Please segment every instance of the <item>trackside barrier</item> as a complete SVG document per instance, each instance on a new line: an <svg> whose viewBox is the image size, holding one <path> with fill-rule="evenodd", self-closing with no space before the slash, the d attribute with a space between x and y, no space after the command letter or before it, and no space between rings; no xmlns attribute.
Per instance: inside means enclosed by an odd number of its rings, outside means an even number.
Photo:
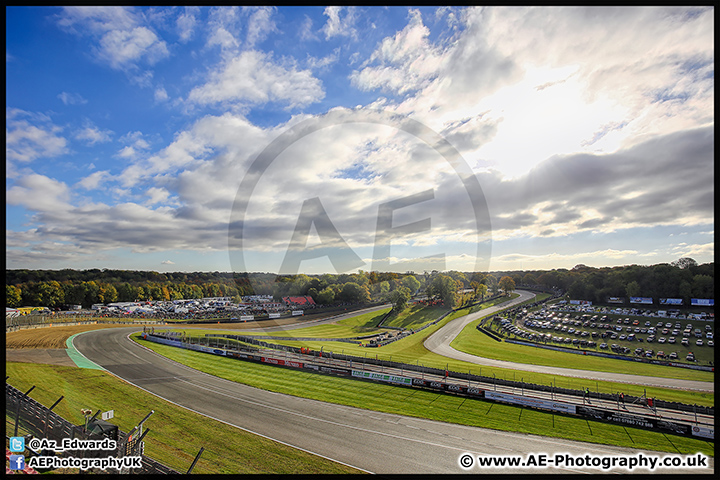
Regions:
<svg viewBox="0 0 720 480"><path fill-rule="evenodd" d="M447 381L435 381L354 369L310 364L306 362L276 358L250 353L235 352L223 349L210 343L206 346L185 343L174 338L170 339L154 334L142 333L143 339L167 345L250 361L300 369L308 369L327 374L349 376L356 379L377 382L388 382L396 385L429 389L505 403L520 405L531 408L587 417L600 421L654 430L670 432L678 435L714 439L714 428L701 425L691 425L613 411L601 408L589 407L528 396L496 392L477 387L471 387L469 380L467 385L457 384ZM447 379L463 377L467 379L488 383L493 380L496 385L515 386L521 383L486 377L464 374L426 367L419 367L424 372L442 376ZM366 363L404 369L418 372L418 366L336 354L324 352L327 357L360 365ZM285 350L319 357L323 357L323 352L312 351L306 348L284 347ZM552 388L553 393L583 396L582 391L551 387L547 387L546 392ZM714 414L714 407L687 406L690 410L676 408L680 410ZM672 408L672 403L655 400L656 406L662 408ZM599 394L595 393L594 397L615 400L617 396L610 394ZM624 396L626 402L631 403L638 397ZM522 383L522 388L531 390L531 384ZM544 388L536 388L533 390L544 390ZM239 337L234 334L228 337ZM214 337L206 337L209 341Z"/></svg>

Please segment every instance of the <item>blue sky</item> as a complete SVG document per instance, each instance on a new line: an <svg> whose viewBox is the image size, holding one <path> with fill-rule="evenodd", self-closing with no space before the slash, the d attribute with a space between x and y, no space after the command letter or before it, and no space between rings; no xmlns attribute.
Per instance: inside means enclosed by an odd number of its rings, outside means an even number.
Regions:
<svg viewBox="0 0 720 480"><path fill-rule="evenodd" d="M431 269L522 270L662 263L690 256L700 263L714 261L714 8L661 8L152 7L6 7L6 257L8 268L110 268L167 271L278 271L283 261L306 273L336 272L337 265L353 270L383 266L398 271ZM260 170L258 158L269 160Z"/></svg>

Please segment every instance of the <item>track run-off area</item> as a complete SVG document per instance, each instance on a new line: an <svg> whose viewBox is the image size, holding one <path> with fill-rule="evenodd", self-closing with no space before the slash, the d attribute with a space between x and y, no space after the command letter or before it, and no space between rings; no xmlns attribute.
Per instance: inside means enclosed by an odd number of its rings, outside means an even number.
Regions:
<svg viewBox="0 0 720 480"><path fill-rule="evenodd" d="M383 474L416 473L628 473L627 469L620 467L605 470L568 464L485 468L462 466L467 454L474 458L503 458L541 454L550 457L562 454L577 458L589 455L597 457L611 457L664 456L660 453L473 427L373 411L266 391L209 375L164 357L131 340L128 335L139 330L136 326L86 332L73 338L72 344L85 358L118 377L150 393L197 413L262 436L368 472ZM426 348L448 356L463 354L449 347L449 343L470 321L532 298L530 292L517 292L521 294L513 302L455 319L425 341ZM703 469L681 467L657 468L651 473L714 473L714 459L710 458L708 467ZM493 361L472 356L474 363ZM648 469L637 469L629 473L650 473ZM517 368L504 362L500 362L504 368ZM632 378L633 383L647 377Z"/></svg>

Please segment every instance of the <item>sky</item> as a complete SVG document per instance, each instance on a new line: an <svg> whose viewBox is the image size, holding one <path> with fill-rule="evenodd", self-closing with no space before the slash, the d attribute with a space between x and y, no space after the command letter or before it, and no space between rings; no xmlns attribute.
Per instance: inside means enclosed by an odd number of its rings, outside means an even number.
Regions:
<svg viewBox="0 0 720 480"><path fill-rule="evenodd" d="M450 270L471 271L544 270L587 266L650 265L691 257L699 263L714 262L714 9L710 7L461 8L457 7L14 7L6 7L6 264L9 269L100 269L296 273Z"/></svg>

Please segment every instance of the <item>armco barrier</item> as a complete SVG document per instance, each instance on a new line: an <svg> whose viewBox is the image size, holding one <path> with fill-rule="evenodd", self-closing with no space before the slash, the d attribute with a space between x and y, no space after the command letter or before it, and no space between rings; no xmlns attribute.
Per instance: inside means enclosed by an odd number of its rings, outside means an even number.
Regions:
<svg viewBox="0 0 720 480"><path fill-rule="evenodd" d="M154 335L142 334L145 339L179 347L192 349L223 356L292 368L313 370L322 373L337 375L348 375L359 380L390 383L402 386L428 389L517 405L535 409L554 411L559 413L585 417L600 421L671 433L686 436L714 439L714 429L709 427L684 424L624 413L527 396L503 393L457 384L447 381L435 381L415 378L402 375L396 375L316 365L259 355L249 355L224 350L210 346L188 345L173 339L167 339ZM426 367L426 371L441 376L451 372ZM401 365L412 372L412 365L398 364L394 362L383 363L383 365L397 367ZM511 386L516 383L494 378L496 384ZM568 393L568 389L553 388L555 393ZM373 359L354 359L355 363L360 364ZM331 354L332 358L346 360L347 356L339 356ZM635 397L626 396L626 401L630 403ZM583 391L570 390L581 396ZM528 384L523 384L523 388L528 388ZM322 352L311 352L311 354L319 354ZM613 394L607 398L614 399ZM446 379L452 378L449 374Z"/></svg>

